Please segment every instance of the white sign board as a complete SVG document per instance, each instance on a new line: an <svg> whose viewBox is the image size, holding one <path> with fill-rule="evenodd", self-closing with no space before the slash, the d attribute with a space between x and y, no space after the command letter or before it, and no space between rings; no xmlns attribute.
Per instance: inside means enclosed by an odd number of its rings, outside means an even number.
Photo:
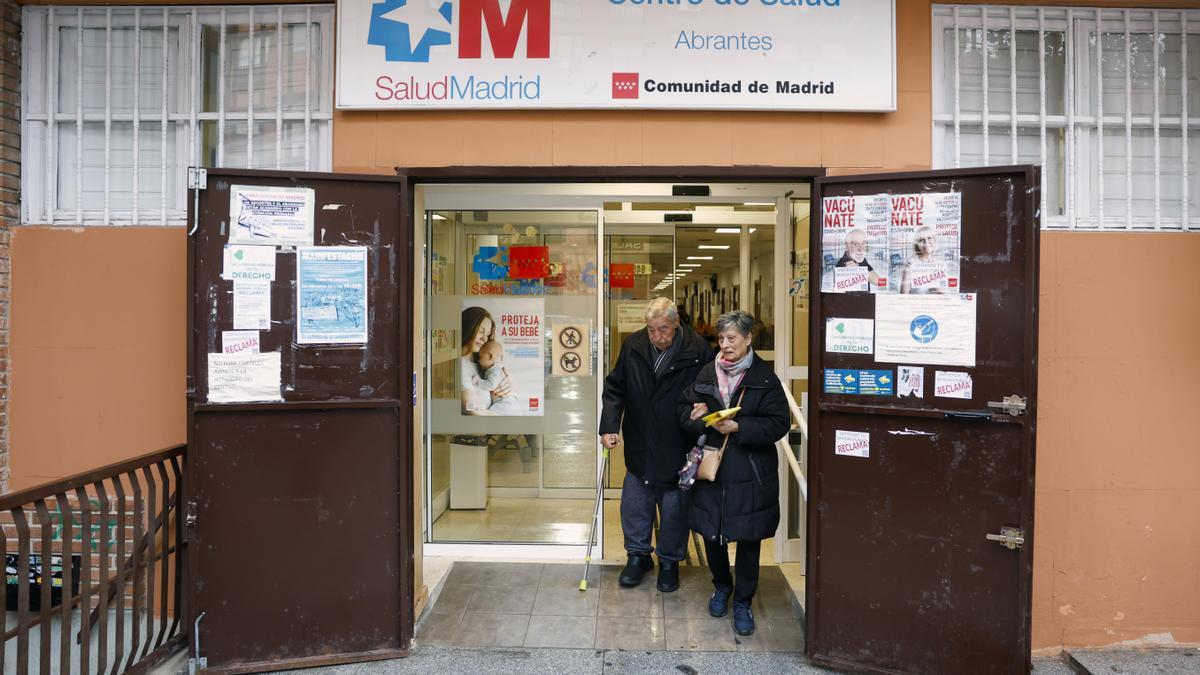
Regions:
<svg viewBox="0 0 1200 675"><path fill-rule="evenodd" d="M631 0L469 0L421 2L413 0L358 1L337 3L336 106L346 109L484 108L499 109L671 109L895 111L895 0L678 0L674 2Z"/></svg>
<svg viewBox="0 0 1200 675"><path fill-rule="evenodd" d="M227 245L224 249L224 256L222 277L229 280L242 281L273 281L275 277L276 248L272 246L238 245Z"/></svg>
<svg viewBox="0 0 1200 675"><path fill-rule="evenodd" d="M875 359L882 363L930 364L975 367L976 329L976 294L921 295L881 294L876 296L875 333Z"/></svg>

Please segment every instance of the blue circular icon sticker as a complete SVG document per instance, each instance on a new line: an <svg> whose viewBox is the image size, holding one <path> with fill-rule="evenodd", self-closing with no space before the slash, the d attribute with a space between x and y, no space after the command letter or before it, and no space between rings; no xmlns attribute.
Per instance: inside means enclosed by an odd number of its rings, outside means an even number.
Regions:
<svg viewBox="0 0 1200 675"><path fill-rule="evenodd" d="M913 319L910 325L910 334L917 343L926 344L932 342L936 337L938 333L938 326L937 322L933 317L926 315L919 315Z"/></svg>

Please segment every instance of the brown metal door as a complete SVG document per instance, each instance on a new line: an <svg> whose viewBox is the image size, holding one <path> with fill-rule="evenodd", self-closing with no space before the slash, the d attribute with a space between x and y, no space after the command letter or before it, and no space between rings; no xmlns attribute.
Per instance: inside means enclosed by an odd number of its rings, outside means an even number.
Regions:
<svg viewBox="0 0 1200 675"><path fill-rule="evenodd" d="M877 304L895 302L875 292L822 293L822 264L814 264L810 393L813 436L810 446L811 489L807 631L808 656L821 665L879 672L962 673L1017 673L1029 671L1037 360L1037 301L1039 169L1021 166L816 179L812 247L814 258L822 255L823 198L859 195L961 193L960 285L926 296L976 293L974 367L880 361L880 339L887 339L885 357L896 359L895 319L881 335ZM898 398L895 381L889 394L870 373L867 392L846 393L837 379L863 371L886 371L894 381L900 366L923 367L922 397ZM826 346L826 319L874 319L873 354L830 352ZM934 396L935 370L968 375L974 389L954 392L963 375L944 375L942 393L968 394L969 399ZM1015 549L988 538L1011 526L1025 538ZM1008 396L1025 397L1024 413L988 406ZM926 319L913 318L914 341L928 339Z"/></svg>
<svg viewBox="0 0 1200 675"><path fill-rule="evenodd" d="M190 622L199 621L200 655L213 670L266 670L399 656L408 647L413 625L412 446L412 237L404 178L225 170L208 170L206 190L190 193L188 324ZM366 247L365 344L300 344L297 330L297 247L283 245L275 250L275 278L270 284L270 328L259 331L260 353L279 352L281 401L210 403L209 356L222 353L223 331L233 330L233 282L221 277L232 226L230 192L234 185L312 188L315 201L312 245ZM330 312L340 318L344 305L330 295Z"/></svg>

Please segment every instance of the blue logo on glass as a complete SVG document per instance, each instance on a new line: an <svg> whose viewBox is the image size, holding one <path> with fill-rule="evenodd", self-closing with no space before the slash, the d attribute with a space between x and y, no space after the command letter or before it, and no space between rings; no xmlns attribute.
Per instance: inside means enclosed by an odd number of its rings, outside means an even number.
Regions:
<svg viewBox="0 0 1200 675"><path fill-rule="evenodd" d="M450 32L431 25L424 26L414 44L414 28L407 22L390 18L386 16L407 5L408 0L385 0L372 5L367 44L385 47L385 59L390 62L430 62L430 47L438 45L448 45L452 42ZM452 2L444 2L435 10L445 22L447 29L452 22Z"/></svg>
<svg viewBox="0 0 1200 675"><path fill-rule="evenodd" d="M932 342L936 337L938 333L938 325L935 319L927 315L919 315L913 319L910 325L910 333L914 340L919 343L926 344Z"/></svg>

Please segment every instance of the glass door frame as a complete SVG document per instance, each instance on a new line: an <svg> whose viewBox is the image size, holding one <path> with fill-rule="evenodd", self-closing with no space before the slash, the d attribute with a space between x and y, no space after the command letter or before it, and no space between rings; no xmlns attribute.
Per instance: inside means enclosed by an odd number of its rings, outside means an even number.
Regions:
<svg viewBox="0 0 1200 675"><path fill-rule="evenodd" d="M414 208L425 233L423 249L419 252L421 260L421 293L423 300L428 294L429 234L431 223L426 214L433 211L455 211L594 212L596 216L596 240L597 280L595 326L604 327L604 282L600 267L603 258L604 236L604 210L602 200L593 197L583 203L578 200L565 200L558 197L526 194L480 194L476 186L417 185ZM428 450L433 442L428 406L422 416L421 448L417 449L423 456L422 527L424 555L459 557L523 558L581 560L587 553L587 544L518 543L514 542L433 542L433 525L432 462L428 461ZM596 401L595 420L599 420L603 383L602 368L606 358L604 339L596 340ZM418 398L428 396L431 367L429 351L426 347L422 365L426 375L419 377ZM592 558L603 557L604 537L603 514L596 521ZM596 481L601 481L602 449L597 435L593 433ZM424 311L421 341L427 345L429 340L429 323L427 303L423 303ZM545 447L539 448L539 494L544 480ZM572 496L569 492L587 492L588 498L594 499L595 489L563 489L563 498Z"/></svg>
<svg viewBox="0 0 1200 675"><path fill-rule="evenodd" d="M798 194L811 195L813 172L798 171L796 177L786 182L777 179L699 178L682 182L709 184L713 191L706 197L672 195L672 185L681 182L664 177L620 182L582 182L566 177L561 181L532 183L491 178L481 181L416 183L413 196L414 218L421 223L418 256L421 298L414 308L424 312L428 280L428 251L426 211L439 210L597 211L597 266L606 265L605 238L609 234L632 231L637 225L615 224L611 233L605 227L604 202L723 203L745 200L776 202L775 273L777 281L786 277L790 281L792 241L792 199ZM422 536L424 555L443 556L580 560L586 553L587 545L514 543L432 543L431 466L423 458ZM791 366L791 300L787 293L790 283L775 283L776 332L775 370L783 382L808 375L805 366ZM802 522L799 540L786 540L787 521L782 518L776 536L776 561L804 562L806 532ZM423 401L428 391L424 376L419 378L414 393L422 420L421 446L415 450L424 456L431 436ZM606 327L607 282L598 278L596 325L602 330ZM604 513L597 521L593 560L604 556ZM598 334L596 363L599 372L607 362L606 339ZM602 485L605 477L601 475L602 449L596 437L596 484ZM795 480L786 462L780 461L781 486ZM601 408L604 373L597 372L597 417ZM641 232L669 228L685 223L667 223L642 227ZM780 489L780 512L787 514L787 489ZM429 351L422 346L421 366L428 372ZM428 325L419 338L422 344L428 340Z"/></svg>

